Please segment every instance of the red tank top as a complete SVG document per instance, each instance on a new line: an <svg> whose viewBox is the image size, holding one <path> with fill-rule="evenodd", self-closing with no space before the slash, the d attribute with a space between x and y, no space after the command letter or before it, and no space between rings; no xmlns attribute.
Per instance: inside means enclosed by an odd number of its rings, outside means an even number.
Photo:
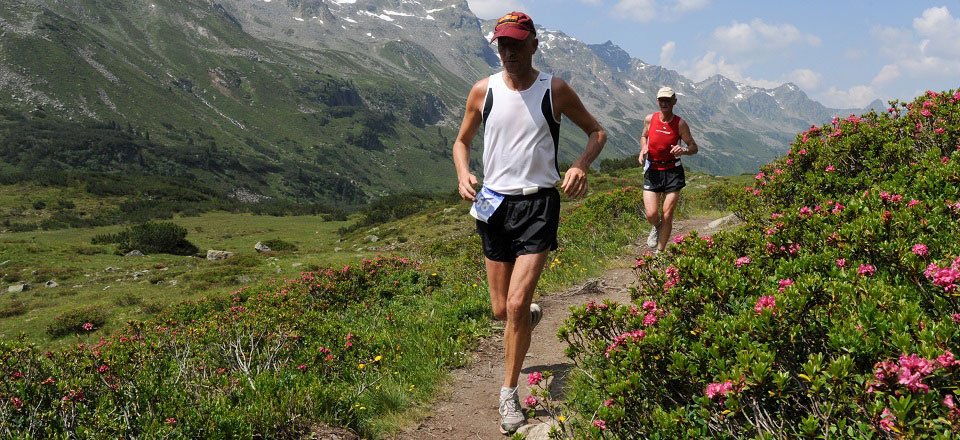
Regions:
<svg viewBox="0 0 960 440"><path fill-rule="evenodd" d="M664 170L672 168L679 164L679 159L670 153L670 148L674 145L678 145L681 139L679 132L679 127L681 119L678 115L673 115L672 119L668 122L662 122L660 111L652 114L650 130L648 132L648 158L651 162L651 167L658 170Z"/></svg>

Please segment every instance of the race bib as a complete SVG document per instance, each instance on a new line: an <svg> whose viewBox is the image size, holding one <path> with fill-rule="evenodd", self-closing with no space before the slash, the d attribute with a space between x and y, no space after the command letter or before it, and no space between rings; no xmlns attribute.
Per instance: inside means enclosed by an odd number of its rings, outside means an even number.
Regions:
<svg viewBox="0 0 960 440"><path fill-rule="evenodd" d="M500 205L504 199L503 195L491 190L484 185L476 195L475 200L470 210L470 215L480 221L485 222L489 219Z"/></svg>

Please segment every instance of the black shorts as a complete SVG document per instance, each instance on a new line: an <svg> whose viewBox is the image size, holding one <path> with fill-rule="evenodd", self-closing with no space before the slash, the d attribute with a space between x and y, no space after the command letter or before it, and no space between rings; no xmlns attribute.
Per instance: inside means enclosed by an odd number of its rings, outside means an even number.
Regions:
<svg viewBox="0 0 960 440"><path fill-rule="evenodd" d="M659 193L666 193L679 191L685 187L685 175L683 166L676 166L666 170L656 170L651 166L644 174L644 190Z"/></svg>
<svg viewBox="0 0 960 440"><path fill-rule="evenodd" d="M530 195L507 195L487 222L477 221L477 229L482 241L484 255L491 260L502 262L515 262L518 256L556 250L558 246L557 237L560 209L560 196L557 188L547 188Z"/></svg>

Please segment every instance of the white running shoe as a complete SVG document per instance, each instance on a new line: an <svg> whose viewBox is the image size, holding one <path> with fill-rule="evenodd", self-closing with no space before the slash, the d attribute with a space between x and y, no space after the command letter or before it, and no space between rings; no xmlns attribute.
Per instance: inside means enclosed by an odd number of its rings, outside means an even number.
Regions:
<svg viewBox="0 0 960 440"><path fill-rule="evenodd" d="M651 248L658 248L659 232L659 225L657 226L652 226L649 234L647 240L647 246Z"/></svg>

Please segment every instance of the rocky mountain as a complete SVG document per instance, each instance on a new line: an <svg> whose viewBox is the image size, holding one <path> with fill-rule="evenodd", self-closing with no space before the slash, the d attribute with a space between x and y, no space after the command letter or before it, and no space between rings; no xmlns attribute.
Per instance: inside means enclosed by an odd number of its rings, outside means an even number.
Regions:
<svg viewBox="0 0 960 440"><path fill-rule="evenodd" d="M466 93L473 82L498 70L499 60L488 40L494 22L477 20L464 0L7 0L0 5L0 170L27 178L38 174L83 172L130 173L191 180L221 194L244 194L253 200L271 197L355 206L379 195L409 191L435 191L451 188L450 146L461 117ZM799 130L862 110L825 108L790 83L771 90L751 87L718 76L696 83L671 70L632 58L614 43L586 44L559 31L540 28L537 66L570 82L611 134L603 158L636 155L643 117L655 109L655 90L666 84L681 95L677 111L689 121L703 153L685 160L688 165L719 175L749 172L783 152ZM103 154L89 124L122 129L124 155ZM569 122L562 129L561 161L571 162L582 147L583 135ZM31 130L49 137L62 133L56 150L36 147L52 140L8 135ZM67 123L56 130L33 130L51 119ZM73 126L84 127L87 138L73 142Z"/></svg>

